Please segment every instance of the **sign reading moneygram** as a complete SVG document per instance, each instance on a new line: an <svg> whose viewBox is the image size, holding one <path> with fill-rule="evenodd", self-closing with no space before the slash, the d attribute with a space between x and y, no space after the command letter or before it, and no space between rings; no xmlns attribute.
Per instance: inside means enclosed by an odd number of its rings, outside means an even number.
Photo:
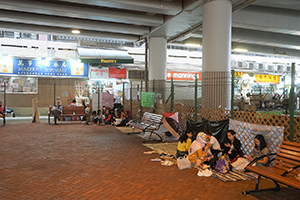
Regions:
<svg viewBox="0 0 300 200"><path fill-rule="evenodd" d="M183 72L171 71L167 71L167 80L171 80L172 76L174 81L195 81L195 77L197 74L197 80L200 81L202 80L202 73L200 72Z"/></svg>

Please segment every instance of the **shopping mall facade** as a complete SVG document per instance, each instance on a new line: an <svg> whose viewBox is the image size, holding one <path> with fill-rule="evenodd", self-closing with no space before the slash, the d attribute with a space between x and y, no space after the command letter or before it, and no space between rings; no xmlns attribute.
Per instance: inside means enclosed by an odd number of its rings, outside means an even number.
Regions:
<svg viewBox="0 0 300 200"><path fill-rule="evenodd" d="M76 98L79 105L83 99L88 104L92 101L92 109L97 110L96 106L110 105L115 101L122 102L124 87L128 88L131 84L135 87L143 85L145 90L145 45L137 46L133 43L103 40L93 41L81 39L61 37L55 39L50 36L33 34L28 37L22 38L14 36L0 38L0 101L4 102L6 107L12 108L17 116L32 116L32 99L37 97L40 115L46 115L49 107L57 100L61 101L63 105L67 105L68 100ZM231 69L235 71L235 99L239 99L242 95L247 99L246 94L268 93L271 97L277 94L282 95L290 87L291 63L296 63L296 72L299 71L298 59L292 58L282 55L269 55L232 52L231 57ZM201 85L202 59L202 48L168 45L167 50L166 88L170 85L171 77L177 85L186 85L193 84L196 76ZM82 51L88 46L94 51L100 50L97 55L91 55L88 59ZM113 51L115 57L103 56L111 51L114 45ZM101 98L98 104L98 89L101 93ZM97 63L92 59L100 59ZM89 44L93 44L92 48Z"/></svg>

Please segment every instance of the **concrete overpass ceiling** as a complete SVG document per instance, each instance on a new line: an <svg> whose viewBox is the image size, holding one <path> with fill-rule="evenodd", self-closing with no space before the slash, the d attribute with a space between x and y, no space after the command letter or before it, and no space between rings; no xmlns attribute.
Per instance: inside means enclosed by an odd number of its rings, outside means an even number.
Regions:
<svg viewBox="0 0 300 200"><path fill-rule="evenodd" d="M148 37L155 36L167 37L169 44L183 44L188 40L202 40L202 19L203 5L209 0L25 0L0 0L0 31L12 31L82 38L109 39L137 42ZM280 48L294 55L300 55L300 0L232 0L233 7L232 24L232 42L238 44L251 47L253 51L270 53L273 48ZM71 33L72 28L80 30L80 35L75 35Z"/></svg>

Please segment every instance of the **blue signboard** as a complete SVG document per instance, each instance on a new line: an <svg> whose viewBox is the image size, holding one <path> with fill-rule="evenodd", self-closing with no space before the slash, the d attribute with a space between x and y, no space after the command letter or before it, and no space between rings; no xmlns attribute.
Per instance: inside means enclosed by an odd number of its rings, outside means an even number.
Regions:
<svg viewBox="0 0 300 200"><path fill-rule="evenodd" d="M11 59L11 60L0 63L0 74L11 75L18 75L41 76L54 76L58 77L62 76L63 77L88 77L88 63L83 63L68 61L60 61L50 60L52 61L44 60L21 59Z"/></svg>

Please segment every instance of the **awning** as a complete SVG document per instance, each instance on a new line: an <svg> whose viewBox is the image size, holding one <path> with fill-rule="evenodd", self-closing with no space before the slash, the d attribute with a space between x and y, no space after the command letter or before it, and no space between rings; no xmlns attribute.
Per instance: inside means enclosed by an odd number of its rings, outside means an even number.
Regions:
<svg viewBox="0 0 300 200"><path fill-rule="evenodd" d="M126 50L119 50L103 49L97 48L99 49L93 48L77 48L78 53L80 57L82 63L91 63L104 64L108 65L110 64L114 65L115 64L130 63L134 63L134 59L130 56Z"/></svg>

